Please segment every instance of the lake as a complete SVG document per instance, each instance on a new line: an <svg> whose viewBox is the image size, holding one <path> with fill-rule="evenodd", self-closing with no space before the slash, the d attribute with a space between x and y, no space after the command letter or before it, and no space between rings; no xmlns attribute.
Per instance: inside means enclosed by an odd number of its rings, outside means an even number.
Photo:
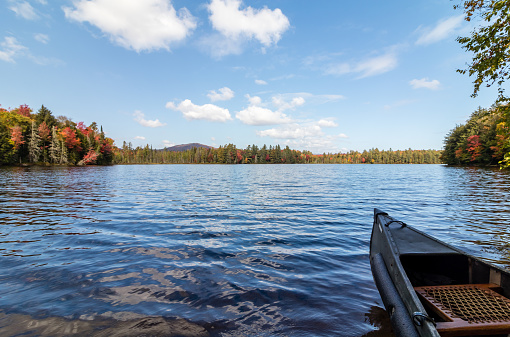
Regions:
<svg viewBox="0 0 510 337"><path fill-rule="evenodd" d="M448 167L440 165L135 165L102 167L0 167L0 335L55 336L59 335L88 336L169 335L214 336L390 336L381 301L371 275L368 254L374 207L380 208L394 217L472 254L505 268L510 269L510 173L496 169Z"/></svg>

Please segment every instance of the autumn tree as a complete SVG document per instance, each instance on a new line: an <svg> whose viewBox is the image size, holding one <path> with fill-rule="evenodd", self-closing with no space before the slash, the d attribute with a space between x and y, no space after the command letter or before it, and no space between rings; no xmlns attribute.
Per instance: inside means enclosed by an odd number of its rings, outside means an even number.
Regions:
<svg viewBox="0 0 510 337"><path fill-rule="evenodd" d="M28 105L24 104L25 105L20 105L19 108L12 110L22 116L30 118L31 116L32 109L29 108Z"/></svg>

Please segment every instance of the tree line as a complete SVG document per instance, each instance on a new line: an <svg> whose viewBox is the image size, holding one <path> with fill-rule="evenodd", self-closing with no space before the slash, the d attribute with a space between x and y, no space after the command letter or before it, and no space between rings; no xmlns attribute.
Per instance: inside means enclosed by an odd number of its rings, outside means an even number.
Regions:
<svg viewBox="0 0 510 337"><path fill-rule="evenodd" d="M308 150L300 151L291 149L287 146L282 149L280 145L272 146L265 146L249 145L245 149L239 148L232 144L228 144L217 148L209 148L197 147L184 151L176 151L156 150L149 146L133 148L132 144L124 142L122 147L115 150L113 163L118 164L437 164L441 163L440 159L441 151L433 150L405 150L401 151L370 149L362 152L352 151L345 153L332 153L314 154Z"/></svg>
<svg viewBox="0 0 510 337"><path fill-rule="evenodd" d="M87 126L82 122L76 123L64 116L54 117L51 111L42 105L36 114L28 105L21 105L13 109L5 109L0 107L0 165L27 164L25 163L44 164L81 165L93 164L104 165L112 163L114 148L113 140L106 137L101 127L99 131L95 122Z"/></svg>
<svg viewBox="0 0 510 337"><path fill-rule="evenodd" d="M509 126L510 106L499 104L487 109L479 107L476 111L473 112L465 124L458 125L447 134L444 140L444 150L441 158L444 163L452 165L495 165L499 164L502 168L506 168L510 167L510 133Z"/></svg>

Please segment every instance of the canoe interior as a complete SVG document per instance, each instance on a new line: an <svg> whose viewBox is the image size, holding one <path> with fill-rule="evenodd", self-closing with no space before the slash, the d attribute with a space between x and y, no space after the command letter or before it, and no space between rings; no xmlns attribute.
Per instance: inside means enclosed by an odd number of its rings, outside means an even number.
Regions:
<svg viewBox="0 0 510 337"><path fill-rule="evenodd" d="M465 284L469 283L469 257L458 254L428 254L426 255L401 255L400 260L413 287L426 286L450 285L457 284Z"/></svg>
<svg viewBox="0 0 510 337"><path fill-rule="evenodd" d="M380 214L376 211L371 243L371 257L378 255L383 256L388 271L410 314L416 311L425 312L437 322L445 322L442 316L430 309L430 304L421 297L417 297L414 288L419 287L467 285L497 285L491 289L509 299L510 299L510 272L489 264L460 250L442 242L412 227L395 220L383 212ZM510 336L507 331L510 326L510 322L506 330L483 330L476 332L471 335L503 336ZM420 336L440 336L431 325L424 329L417 327L417 331ZM441 333L441 336L467 336L465 327Z"/></svg>

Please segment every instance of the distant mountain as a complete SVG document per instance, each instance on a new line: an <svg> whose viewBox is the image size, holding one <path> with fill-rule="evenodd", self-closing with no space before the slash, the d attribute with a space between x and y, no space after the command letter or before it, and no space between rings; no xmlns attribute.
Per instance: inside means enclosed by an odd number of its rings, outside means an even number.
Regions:
<svg viewBox="0 0 510 337"><path fill-rule="evenodd" d="M198 143L189 143L191 144L186 144L176 145L171 147L167 147L163 149L164 151L181 152L189 150L193 148L207 148L205 149L213 148L213 147L206 145Z"/></svg>

